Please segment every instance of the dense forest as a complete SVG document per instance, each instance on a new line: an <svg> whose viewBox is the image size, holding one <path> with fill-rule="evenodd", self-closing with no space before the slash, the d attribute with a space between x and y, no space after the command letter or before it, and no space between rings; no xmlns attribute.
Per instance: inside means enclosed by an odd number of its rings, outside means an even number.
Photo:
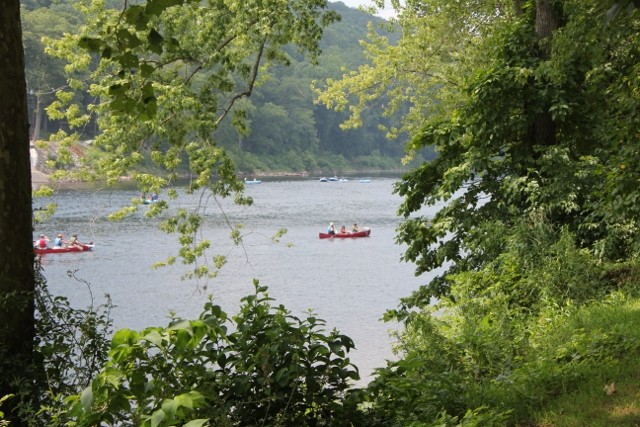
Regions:
<svg viewBox="0 0 640 427"><path fill-rule="evenodd" d="M399 34L369 33L357 54L352 25L333 33L351 11L317 0L155 0L127 3L119 11L100 1L80 1L77 16L64 1L23 9L26 58L49 64L32 29L53 31L43 43L59 64L38 69L64 70L68 76L24 66L18 0L11 0L0 12L0 57L0 127L0 240L0 319L0 425L23 426L342 426L499 427L637 426L640 422L640 209L638 187L640 180L640 1L634 0L417 0L392 2L397 14L392 23ZM146 210L148 216L165 213L173 199L170 176L186 164L193 175L185 190L250 205L234 162L256 164L275 152L292 164L301 160L306 168L322 167L317 158L300 157L301 147L351 162L386 153L372 135L330 147L338 128L368 131L379 127L391 136L407 135L406 155L416 161L393 188L401 196L397 242L403 245L403 260L414 264L416 274L438 273L384 315L400 327L394 335L397 358L376 370L373 381L363 388L352 385L360 377L348 354L357 343L335 330L327 331L320 312L300 319L272 300L258 279L234 316L209 300L197 319L172 318L166 327L110 331L109 304L80 310L49 294L33 258L27 93L32 106L46 105L50 119L34 118L61 145L53 164L67 177L98 179L111 186L128 174L142 192L165 190L168 197ZM208 278L225 265L223 256L208 264L198 263L215 244L202 237L203 210L178 209L161 224L164 231L179 234L180 260L194 267L192 277ZM76 170L66 169L83 134L95 134L94 148ZM329 109L296 109L308 96ZM323 74L313 65L324 56L330 72ZM76 30L56 39L63 21ZM292 120L285 135L271 123ZM420 162L423 150L434 150L438 157ZM242 232L233 227L229 238L240 243ZM436 208L430 217L420 215L426 205ZM137 198L121 214L136 212ZM371 18L353 11L363 24ZM67 17L50 20L38 13Z"/></svg>
<svg viewBox="0 0 640 427"><path fill-rule="evenodd" d="M241 172L249 173L325 171L330 174L352 170L398 170L403 168L402 162L407 134L390 139L384 129L394 127L399 116L386 117L380 108L370 108L363 117L362 126L355 129L340 129L348 113L334 111L314 102L315 95L312 89L312 82L329 78L339 79L344 73L366 63L359 41L367 38L370 23L375 31L387 34L382 19L338 2L329 7L340 14L341 20L327 27L319 44L322 52L316 65L311 64L291 46L285 49L289 65L281 65L273 69L268 78L256 85L251 97L243 100L236 108L243 111L242 125L238 127L227 121L220 123L213 135L219 145L225 148ZM23 1L22 16L23 20L27 78L32 129L31 134L34 140L47 140L60 129L69 130L67 118L46 114L47 107L56 100L56 91L67 86L63 63L46 53L42 38L59 38L65 33L76 33L83 22L70 1ZM92 141L101 130L95 115L80 130L78 139ZM79 94L85 107L92 102L90 95L85 92ZM111 2L115 9L119 2Z"/></svg>

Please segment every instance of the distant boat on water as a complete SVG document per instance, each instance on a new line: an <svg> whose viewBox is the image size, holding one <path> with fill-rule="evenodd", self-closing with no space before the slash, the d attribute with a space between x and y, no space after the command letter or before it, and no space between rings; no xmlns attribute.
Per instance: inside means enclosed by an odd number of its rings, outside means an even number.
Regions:
<svg viewBox="0 0 640 427"><path fill-rule="evenodd" d="M319 180L319 182L348 182L349 180L345 178L339 178L336 176L334 176L329 178L323 177L322 176Z"/></svg>
<svg viewBox="0 0 640 427"><path fill-rule="evenodd" d="M369 237L371 232L371 228L366 227L356 232L350 232L340 233L340 232L333 234L322 232L319 233L319 239L335 239L354 238Z"/></svg>

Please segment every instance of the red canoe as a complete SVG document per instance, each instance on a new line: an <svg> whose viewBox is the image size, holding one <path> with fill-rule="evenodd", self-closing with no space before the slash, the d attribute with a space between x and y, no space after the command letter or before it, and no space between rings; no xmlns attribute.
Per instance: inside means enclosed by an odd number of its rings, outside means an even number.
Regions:
<svg viewBox="0 0 640 427"><path fill-rule="evenodd" d="M90 251L95 246L92 244L80 244L80 246L58 247L34 248L34 253L37 254L60 253L79 252Z"/></svg>
<svg viewBox="0 0 640 427"><path fill-rule="evenodd" d="M319 233L319 238L321 239L334 238L351 238L368 237L370 234L371 230L370 229L367 229L356 232L350 232L343 234L338 233L331 235L333 234L323 233Z"/></svg>

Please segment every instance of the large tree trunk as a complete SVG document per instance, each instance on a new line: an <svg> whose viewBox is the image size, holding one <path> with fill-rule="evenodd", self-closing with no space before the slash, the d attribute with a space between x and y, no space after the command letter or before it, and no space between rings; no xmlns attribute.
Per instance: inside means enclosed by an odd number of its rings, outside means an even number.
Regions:
<svg viewBox="0 0 640 427"><path fill-rule="evenodd" d="M0 9L0 243L0 312L0 396L19 391L14 381L29 380L32 366L34 338L34 260L32 238L32 218L28 115L19 0L6 0ZM27 425L12 412L19 398L12 398L1 408L12 422L11 426Z"/></svg>
<svg viewBox="0 0 640 427"><path fill-rule="evenodd" d="M537 37L539 55L542 60L548 59L551 54L551 44L554 31L558 29L560 20L551 0L536 0L535 32ZM546 109L538 114L534 122L534 141L536 145L554 145L556 141L556 132L555 125L552 119L550 111L547 107Z"/></svg>

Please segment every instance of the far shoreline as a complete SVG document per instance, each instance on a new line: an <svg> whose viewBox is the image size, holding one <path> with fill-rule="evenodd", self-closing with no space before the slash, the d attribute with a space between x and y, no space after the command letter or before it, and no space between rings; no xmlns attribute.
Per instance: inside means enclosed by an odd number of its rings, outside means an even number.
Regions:
<svg viewBox="0 0 640 427"><path fill-rule="evenodd" d="M339 173L332 171L327 172L319 171L286 172L262 171L253 173L241 172L236 173L239 179L245 179L259 178L268 181L275 181L279 179L319 179L323 177L328 177L335 176L347 178L396 177L402 176L408 170L352 170ZM84 181L52 181L50 175L32 168L31 173L32 188L36 189L42 186L50 185L60 189L81 189L104 185L97 182L92 183ZM122 177L119 181L117 185L133 185L134 183L130 177ZM187 181L190 179L187 175L179 178L179 182Z"/></svg>

